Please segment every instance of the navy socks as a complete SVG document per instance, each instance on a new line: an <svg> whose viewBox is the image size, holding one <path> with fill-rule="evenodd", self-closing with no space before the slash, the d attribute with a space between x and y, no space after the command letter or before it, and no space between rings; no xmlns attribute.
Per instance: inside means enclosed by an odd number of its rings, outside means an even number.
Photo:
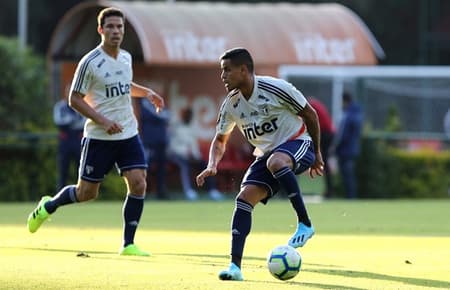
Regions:
<svg viewBox="0 0 450 290"><path fill-rule="evenodd" d="M55 212L57 208L63 205L74 203L78 202L76 195L76 186L74 185L68 185L61 189L52 199L45 203L44 207L49 214L51 214Z"/></svg>
<svg viewBox="0 0 450 290"><path fill-rule="evenodd" d="M293 171L287 167L284 167L274 173L274 177L278 180L281 186L286 192L294 209L296 212L298 218L298 222L301 222L310 228L311 224L309 219L305 205L302 198L299 185L298 185L296 177Z"/></svg>
<svg viewBox="0 0 450 290"><path fill-rule="evenodd" d="M138 225L143 211L144 203L145 196L136 196L130 193L127 196L123 206L124 233L124 247L134 243L134 238L136 231Z"/></svg>
<svg viewBox="0 0 450 290"><path fill-rule="evenodd" d="M241 263L245 241L251 229L252 217L253 206L245 201L238 198L236 201L235 209L232 220L232 234L231 257L231 261L235 264L240 268L241 267Z"/></svg>

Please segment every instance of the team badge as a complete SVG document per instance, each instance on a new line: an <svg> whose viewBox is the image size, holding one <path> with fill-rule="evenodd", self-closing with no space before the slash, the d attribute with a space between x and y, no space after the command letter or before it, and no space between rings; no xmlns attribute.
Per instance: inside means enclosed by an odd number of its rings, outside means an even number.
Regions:
<svg viewBox="0 0 450 290"><path fill-rule="evenodd" d="M265 115L265 116L269 115L269 111L268 106L267 104L262 104L264 105L258 105L258 111L262 113L261 114Z"/></svg>
<svg viewBox="0 0 450 290"><path fill-rule="evenodd" d="M85 171L87 175L91 174L94 170L94 167L92 166L87 165L85 168Z"/></svg>

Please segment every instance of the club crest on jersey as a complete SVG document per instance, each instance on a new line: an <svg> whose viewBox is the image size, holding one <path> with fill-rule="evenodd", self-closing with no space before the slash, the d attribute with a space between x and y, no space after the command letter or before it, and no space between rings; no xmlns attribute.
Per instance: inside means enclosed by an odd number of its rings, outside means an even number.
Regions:
<svg viewBox="0 0 450 290"><path fill-rule="evenodd" d="M266 115L269 115L269 111L268 106L267 104L262 104L264 105L258 105L258 109L260 113L261 111L262 115L268 116Z"/></svg>
<svg viewBox="0 0 450 290"><path fill-rule="evenodd" d="M278 129L277 122L278 118L274 118L267 122L264 122L261 124L252 123L246 124L242 126L242 130L247 140L252 140L267 133L271 133L277 130Z"/></svg>

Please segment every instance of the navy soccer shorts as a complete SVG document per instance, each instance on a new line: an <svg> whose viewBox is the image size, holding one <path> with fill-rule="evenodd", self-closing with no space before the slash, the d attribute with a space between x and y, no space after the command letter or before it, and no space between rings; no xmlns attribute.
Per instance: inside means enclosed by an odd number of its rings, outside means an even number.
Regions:
<svg viewBox="0 0 450 290"><path fill-rule="evenodd" d="M86 138L82 138L82 150L79 171L79 175L81 179L92 182L101 182L114 165L115 165L120 175L125 171L133 169L146 169L147 167L142 143L139 134L131 138L123 140L102 140Z"/></svg>
<svg viewBox="0 0 450 290"><path fill-rule="evenodd" d="M288 154L291 158L295 167L293 172L297 175L302 173L308 169L312 165L315 160L315 154L313 144L313 142L308 140L291 140L282 144L269 153L255 160L250 166L243 178L242 185L252 184L264 187L268 192L268 198L273 196L280 190L280 185L277 179L273 177L272 173L268 169L266 165L268 158L275 152L282 152ZM261 202L266 203L268 199L266 199Z"/></svg>

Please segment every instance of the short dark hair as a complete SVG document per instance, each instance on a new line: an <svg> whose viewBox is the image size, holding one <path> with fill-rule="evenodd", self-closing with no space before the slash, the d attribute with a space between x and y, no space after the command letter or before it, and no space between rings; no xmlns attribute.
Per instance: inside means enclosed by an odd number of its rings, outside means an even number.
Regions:
<svg viewBox="0 0 450 290"><path fill-rule="evenodd" d="M106 18L112 16L116 16L121 17L124 21L125 23L125 17L123 13L120 9L112 7L108 7L100 11L97 18L98 26L103 27Z"/></svg>
<svg viewBox="0 0 450 290"><path fill-rule="evenodd" d="M353 99L350 93L346 91L344 91L343 96L343 100L345 103L349 103L352 102Z"/></svg>
<svg viewBox="0 0 450 290"><path fill-rule="evenodd" d="M250 72L253 73L254 71L254 65L253 60L251 55L247 49L238 47L239 48L235 48L225 51L220 58L220 60L224 60L229 59L232 64L235 65L245 65Z"/></svg>

